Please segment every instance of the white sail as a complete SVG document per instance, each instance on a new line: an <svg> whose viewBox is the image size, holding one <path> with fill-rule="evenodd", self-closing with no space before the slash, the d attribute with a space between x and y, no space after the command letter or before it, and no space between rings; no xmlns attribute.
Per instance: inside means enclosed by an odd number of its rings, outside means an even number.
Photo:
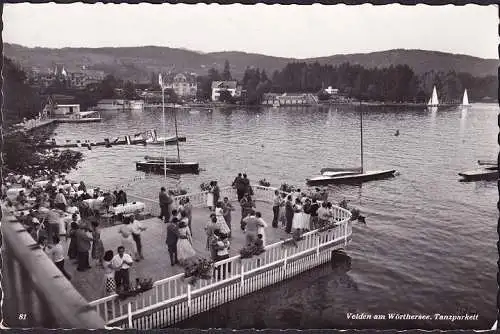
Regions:
<svg viewBox="0 0 500 334"><path fill-rule="evenodd" d="M433 90L431 101L431 105L435 106L439 105L439 102L436 88L434 85Z"/></svg>
<svg viewBox="0 0 500 334"><path fill-rule="evenodd" d="M428 106L431 106L432 102L432 97L430 97L428 102Z"/></svg>
<svg viewBox="0 0 500 334"><path fill-rule="evenodd" d="M463 97L463 101L462 104L463 106L467 106L470 105L468 99L467 90L465 89Z"/></svg>

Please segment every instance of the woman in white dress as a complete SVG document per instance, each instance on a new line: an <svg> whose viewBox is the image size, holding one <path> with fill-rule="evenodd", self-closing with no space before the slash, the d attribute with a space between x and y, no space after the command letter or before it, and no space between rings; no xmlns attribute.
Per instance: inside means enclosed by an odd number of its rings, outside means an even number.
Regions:
<svg viewBox="0 0 500 334"><path fill-rule="evenodd" d="M262 217L260 212L256 212L256 214L255 215L259 222L258 221L258 225L257 234L261 234L262 236L263 245L265 248L266 244L266 237L265 228L269 227L268 226L268 224L266 223Z"/></svg>
<svg viewBox="0 0 500 334"><path fill-rule="evenodd" d="M215 187L212 180L210 183L210 187L208 191L207 198L207 205L211 212L213 210L214 206L214 189Z"/></svg>
<svg viewBox="0 0 500 334"><path fill-rule="evenodd" d="M136 261L139 261L139 257L137 251L136 244L134 240L132 235L133 231L130 219L126 218L124 221L124 223L120 228L118 232L122 237L122 245L125 249L125 252L129 254L134 257Z"/></svg>
<svg viewBox="0 0 500 334"><path fill-rule="evenodd" d="M217 225L221 233L229 235L231 231L225 220L224 216L223 215L224 211L223 210L221 202L217 203L215 209L215 213L217 221Z"/></svg>
<svg viewBox="0 0 500 334"><path fill-rule="evenodd" d="M178 235L179 233L177 244L177 253L178 261L181 263L187 259L196 255L196 253L192 245L192 240L190 230L185 221L181 221L179 224Z"/></svg>
<svg viewBox="0 0 500 334"><path fill-rule="evenodd" d="M295 203L293 207L294 209L294 213L292 223L292 229L303 229L303 219L304 221L303 212L303 207L301 202L299 198L295 198Z"/></svg>

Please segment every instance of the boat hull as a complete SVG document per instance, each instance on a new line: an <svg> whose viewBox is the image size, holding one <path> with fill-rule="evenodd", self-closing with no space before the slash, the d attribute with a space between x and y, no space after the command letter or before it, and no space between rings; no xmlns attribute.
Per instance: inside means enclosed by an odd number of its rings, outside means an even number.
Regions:
<svg viewBox="0 0 500 334"><path fill-rule="evenodd" d="M146 143L149 145L163 145L163 141L164 142L162 139L158 139L155 141L147 141ZM170 144L176 144L177 141L175 137L170 137L165 139L165 144L169 145ZM186 137L178 137L178 142L186 142Z"/></svg>
<svg viewBox="0 0 500 334"><path fill-rule="evenodd" d="M136 169L140 171L157 172L164 172L164 167L167 167L167 172L176 173L186 173L199 174L199 164L194 162L167 162L165 165L163 161L140 161L136 163Z"/></svg>
<svg viewBox="0 0 500 334"><path fill-rule="evenodd" d="M481 165L488 165L497 166L497 161L493 160L478 160L478 164Z"/></svg>
<svg viewBox="0 0 500 334"><path fill-rule="evenodd" d="M323 175L306 180L307 185L312 186L318 185L339 184L357 184L365 182L390 178L395 176L396 170L384 170L382 171L370 171L363 173L342 174L337 176L329 176Z"/></svg>
<svg viewBox="0 0 500 334"><path fill-rule="evenodd" d="M499 174L498 169L488 169L484 168L486 169L480 169L469 171L458 173L458 175L462 177L462 181L474 181L489 180L493 180L498 179Z"/></svg>

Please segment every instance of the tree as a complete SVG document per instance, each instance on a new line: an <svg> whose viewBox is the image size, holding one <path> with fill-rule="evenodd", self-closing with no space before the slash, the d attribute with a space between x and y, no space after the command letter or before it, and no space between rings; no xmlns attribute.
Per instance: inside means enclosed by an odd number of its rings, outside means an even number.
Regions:
<svg viewBox="0 0 500 334"><path fill-rule="evenodd" d="M136 91L135 90L135 86L132 82L128 81L126 81L124 87L124 95L125 99L132 100L136 99L137 97Z"/></svg>
<svg viewBox="0 0 500 334"><path fill-rule="evenodd" d="M224 69L221 76L221 79L225 81L229 81L232 80L231 74L230 71L230 65L228 61L229 60L225 60Z"/></svg>

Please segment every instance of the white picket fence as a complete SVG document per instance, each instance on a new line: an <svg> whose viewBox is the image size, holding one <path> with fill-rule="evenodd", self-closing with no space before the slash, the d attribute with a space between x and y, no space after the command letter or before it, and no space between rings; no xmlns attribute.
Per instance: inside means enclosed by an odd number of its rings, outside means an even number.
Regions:
<svg viewBox="0 0 500 334"><path fill-rule="evenodd" d="M117 295L108 296L90 303L104 319L108 326L115 326L123 328L146 329L167 327L217 306L289 278L326 262L330 260L332 251L346 246L352 235L351 212L339 207L334 207L334 219L337 223L336 227L326 232L311 231L303 235L304 239L298 242L298 247L285 246L283 240L267 246L260 256L242 260L239 255L215 263L215 273L210 280L199 280L193 287L184 281L183 273L154 282L152 290L147 291L135 297L120 301ZM255 199L259 201L272 202L276 188L253 186ZM206 205L207 191L198 193L182 195L175 198L177 204L181 198L188 197L194 207L202 207ZM158 202L136 196L128 195L129 199L139 200L146 203L146 212L155 216L159 215ZM236 200L236 191L230 187L221 188L221 198L227 197L231 200Z"/></svg>

